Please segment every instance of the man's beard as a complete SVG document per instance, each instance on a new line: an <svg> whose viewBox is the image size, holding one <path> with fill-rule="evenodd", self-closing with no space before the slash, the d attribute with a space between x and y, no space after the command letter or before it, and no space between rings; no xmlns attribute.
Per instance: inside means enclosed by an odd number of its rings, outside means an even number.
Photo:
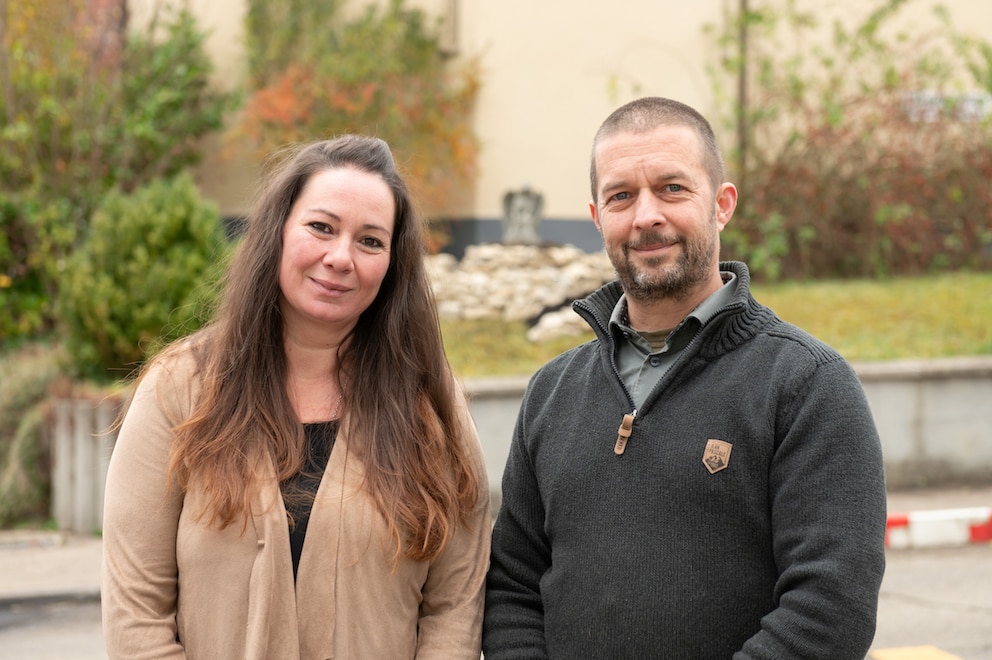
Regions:
<svg viewBox="0 0 992 660"><path fill-rule="evenodd" d="M717 249L718 234L714 212L707 232L689 239L676 235L666 235L654 232L646 234L637 242L623 244L617 249L608 250L609 257L626 294L634 299L646 302L666 299L683 300L690 296L698 285L711 277L712 258ZM630 251L643 246L679 243L682 249L674 262L665 266L666 257L646 258L643 267L635 266L630 259Z"/></svg>

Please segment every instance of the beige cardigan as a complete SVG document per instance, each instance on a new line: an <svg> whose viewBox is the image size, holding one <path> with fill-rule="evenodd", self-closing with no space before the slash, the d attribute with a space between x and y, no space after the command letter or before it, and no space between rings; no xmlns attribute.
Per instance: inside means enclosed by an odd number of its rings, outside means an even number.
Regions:
<svg viewBox="0 0 992 660"><path fill-rule="evenodd" d="M202 507L202 496L195 491L167 494L165 471L172 434L170 420L184 419L191 410L194 388L190 382L191 358L181 357L171 366L155 365L140 384L114 447L107 479L103 535L102 607L104 632L109 658L273 659L392 658L479 658L486 569L488 565L491 521L488 487L478 436L463 399L461 409L469 436L464 439L480 481L479 504L468 527L462 527L437 559L429 563L403 559L394 573L391 546L383 519L359 486L363 470L342 432L336 441L314 503L294 588L287 518L271 464L270 481L253 503L253 515L243 532L239 523L220 531L193 520Z"/></svg>

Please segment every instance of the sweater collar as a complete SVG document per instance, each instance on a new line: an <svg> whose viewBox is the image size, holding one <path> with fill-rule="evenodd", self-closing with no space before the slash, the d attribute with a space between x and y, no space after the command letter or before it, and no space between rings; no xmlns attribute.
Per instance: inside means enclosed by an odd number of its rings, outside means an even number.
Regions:
<svg viewBox="0 0 992 660"><path fill-rule="evenodd" d="M623 293L620 281L615 280L604 285L585 298L573 302L573 309L586 320L600 339L606 339L610 336L609 327L611 317ZM732 272L737 278L738 282L734 295L729 302L728 307L746 306L753 302L750 293L749 285L750 281L748 268L742 261L720 262L719 270Z"/></svg>

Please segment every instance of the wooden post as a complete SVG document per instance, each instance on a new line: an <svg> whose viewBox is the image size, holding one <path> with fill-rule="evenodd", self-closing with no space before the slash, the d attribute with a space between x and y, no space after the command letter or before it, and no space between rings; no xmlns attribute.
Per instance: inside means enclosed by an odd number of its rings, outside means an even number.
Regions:
<svg viewBox="0 0 992 660"><path fill-rule="evenodd" d="M61 399L55 403L55 425L53 437L52 514L58 529L89 535L102 529L104 492L109 462L116 436L110 429L117 412L117 401L113 399L98 401L86 399Z"/></svg>

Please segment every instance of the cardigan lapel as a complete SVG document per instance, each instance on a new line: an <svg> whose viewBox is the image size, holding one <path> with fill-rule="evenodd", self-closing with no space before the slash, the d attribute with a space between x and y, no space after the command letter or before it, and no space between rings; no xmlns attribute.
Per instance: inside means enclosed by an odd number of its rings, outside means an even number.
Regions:
<svg viewBox="0 0 992 660"><path fill-rule="evenodd" d="M299 564L296 588L296 605L299 621L301 657L312 658L331 658L334 654L337 612L339 565L345 514L343 502L355 496L360 483L360 462L350 453L346 432L346 420L342 418L333 448L314 501Z"/></svg>
<svg viewBox="0 0 992 660"><path fill-rule="evenodd" d="M292 565L287 516L272 463L267 460L258 472L261 485L256 491L252 504L255 541L257 545L256 556L249 582L248 620L246 646L247 658L262 660L275 657L299 657L299 640L297 634L297 614L294 599Z"/></svg>

